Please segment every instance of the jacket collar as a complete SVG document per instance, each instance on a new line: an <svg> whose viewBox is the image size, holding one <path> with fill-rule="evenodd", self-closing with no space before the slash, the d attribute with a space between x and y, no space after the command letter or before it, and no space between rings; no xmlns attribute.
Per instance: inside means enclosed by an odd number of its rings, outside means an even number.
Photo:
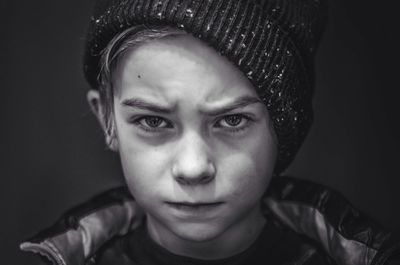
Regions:
<svg viewBox="0 0 400 265"><path fill-rule="evenodd" d="M267 212L273 214L276 218L299 234L303 234L317 242L337 264L348 265L376 265L383 264L390 255L400 249L392 240L391 235L374 222L352 207L339 193L317 184L302 180L285 177L280 177L273 180L262 202L262 208ZM124 235L138 226L143 218L143 213L130 195L126 188L116 188L97 196L85 204L70 211L54 226L40 233L35 237L21 244L20 248L24 251L29 251L43 255L57 265L85 265L101 246L115 236Z"/></svg>

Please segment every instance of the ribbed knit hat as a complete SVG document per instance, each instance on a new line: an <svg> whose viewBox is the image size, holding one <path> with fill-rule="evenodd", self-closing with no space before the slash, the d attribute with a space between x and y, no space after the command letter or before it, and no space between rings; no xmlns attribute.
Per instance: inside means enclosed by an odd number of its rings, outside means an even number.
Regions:
<svg viewBox="0 0 400 265"><path fill-rule="evenodd" d="M275 171L278 175L290 164L304 139L312 122L312 100L314 81L314 53L326 23L326 3L322 0L96 0L94 11L89 27L84 57L84 68L85 76L92 88L98 89L99 85L100 59L102 51L115 36L130 27L138 25L155 26L169 26L182 29L208 44L221 54L225 56L247 76L266 105L273 122L278 139L279 152Z"/></svg>

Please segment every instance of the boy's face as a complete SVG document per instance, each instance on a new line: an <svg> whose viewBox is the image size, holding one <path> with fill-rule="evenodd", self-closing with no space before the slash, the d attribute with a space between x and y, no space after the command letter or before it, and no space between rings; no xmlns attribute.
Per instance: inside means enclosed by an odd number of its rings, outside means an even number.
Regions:
<svg viewBox="0 0 400 265"><path fill-rule="evenodd" d="M260 101L254 89L246 77L226 59L218 54L212 49L189 35L153 41L127 52L115 70L113 82L115 88L114 103L116 138L116 145L120 155L126 180L130 190L140 206L145 210L150 234L160 242L187 241L203 242L213 240L229 239L232 233L247 233L260 219L259 201L271 178L276 158L276 139L265 107Z"/></svg>

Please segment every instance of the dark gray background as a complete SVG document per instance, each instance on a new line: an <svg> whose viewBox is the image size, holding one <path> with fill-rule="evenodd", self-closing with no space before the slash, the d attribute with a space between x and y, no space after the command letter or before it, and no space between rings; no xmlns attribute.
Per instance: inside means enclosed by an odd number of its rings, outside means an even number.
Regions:
<svg viewBox="0 0 400 265"><path fill-rule="evenodd" d="M117 157L104 149L102 135L86 104L85 94L88 87L81 74L81 57L86 25L90 12L90 2L79 0L62 0L20 1L5 0L0 2L1 17L0 68L1 93L0 116L1 120L0 141L1 152L0 253L2 264L25 264L27 258L18 253L18 243L38 230L49 225L66 209L98 192L122 183ZM399 121L398 72L399 54L397 1L383 0L331 0L330 23L317 58L317 87L314 104L316 113L314 125L294 164L289 169L290 174L328 185L340 191L358 207L392 230L398 233L400 229L399 152Z"/></svg>

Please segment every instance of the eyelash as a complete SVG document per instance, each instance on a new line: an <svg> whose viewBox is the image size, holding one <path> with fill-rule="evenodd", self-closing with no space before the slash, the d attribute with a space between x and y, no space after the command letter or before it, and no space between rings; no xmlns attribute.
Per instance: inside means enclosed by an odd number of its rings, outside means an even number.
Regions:
<svg viewBox="0 0 400 265"><path fill-rule="evenodd" d="M246 129L250 126L250 123L254 121L254 119L248 115L239 113L241 114L231 114L223 116L217 119L215 123L213 124L218 128L223 128L229 132L230 133L235 133L240 132ZM172 123L167 120L167 119L157 116L153 116L149 115L150 116L142 116L135 119L134 118L132 123L139 127L141 129L147 132L151 133L155 133L159 132L164 129L169 128L173 128ZM240 125L243 121L243 118L245 123L246 124L239 126L225 126L221 125L221 122L225 121L227 124L226 119L234 117L241 119L240 120L238 124ZM165 126L161 127L155 127L149 126L147 122L146 123L146 119L150 119L151 118L159 119L161 123L165 122L166 124ZM147 125L143 125L142 121L144 121Z"/></svg>
<svg viewBox="0 0 400 265"><path fill-rule="evenodd" d="M222 128L223 127L227 130L233 133L239 132L244 130L248 128L251 125L249 124L255 120L248 115L243 114L239 113L241 114L234 114L226 115L221 118L218 119L215 124L216 124L218 128ZM220 123L225 120L229 118L231 118L234 117L241 119L240 120L238 124L240 125L243 121L244 118L244 125L238 126L222 126Z"/></svg>
<svg viewBox="0 0 400 265"><path fill-rule="evenodd" d="M133 120L133 123L141 129L147 132L151 132L150 133L159 131L166 128L172 128L172 124L167 120L161 117L157 116L152 116L148 115L150 116L144 116L137 118ZM162 127L156 127L148 126L148 124L145 120L152 118L158 119L162 122L160 123L165 122L166 124L166 126ZM141 121L145 121L146 125L142 124Z"/></svg>

